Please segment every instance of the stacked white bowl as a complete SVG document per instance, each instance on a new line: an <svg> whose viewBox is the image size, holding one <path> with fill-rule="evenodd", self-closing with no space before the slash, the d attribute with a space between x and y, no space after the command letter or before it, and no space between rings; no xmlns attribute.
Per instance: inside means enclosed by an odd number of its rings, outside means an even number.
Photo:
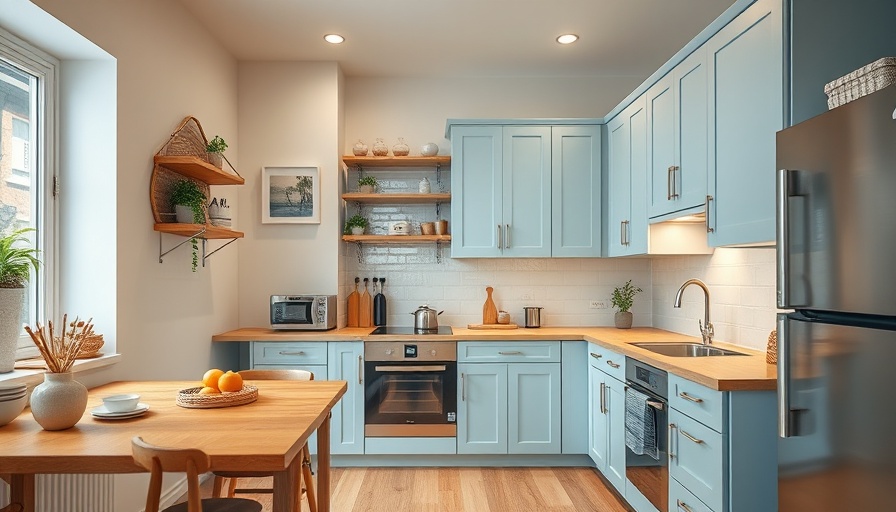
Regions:
<svg viewBox="0 0 896 512"><path fill-rule="evenodd" d="M23 384L6 385L0 384L0 427L9 423L19 416L23 410L27 402L27 387Z"/></svg>

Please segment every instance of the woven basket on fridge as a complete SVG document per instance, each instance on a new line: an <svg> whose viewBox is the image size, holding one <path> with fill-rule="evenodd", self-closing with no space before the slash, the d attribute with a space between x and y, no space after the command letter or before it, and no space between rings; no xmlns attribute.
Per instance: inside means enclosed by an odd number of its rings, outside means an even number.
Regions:
<svg viewBox="0 0 896 512"><path fill-rule="evenodd" d="M766 360L768 364L777 364L777 330L772 330L768 338Z"/></svg>
<svg viewBox="0 0 896 512"><path fill-rule="evenodd" d="M832 109L882 89L896 82L896 57L885 57L867 65L825 85L824 90L828 97L828 108Z"/></svg>

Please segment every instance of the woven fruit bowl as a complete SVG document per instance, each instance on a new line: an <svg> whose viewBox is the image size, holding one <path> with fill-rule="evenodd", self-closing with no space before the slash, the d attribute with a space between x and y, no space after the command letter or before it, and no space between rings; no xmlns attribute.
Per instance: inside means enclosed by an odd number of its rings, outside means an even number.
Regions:
<svg viewBox="0 0 896 512"><path fill-rule="evenodd" d="M217 408L244 405L256 401L258 397L258 387L244 384L240 391L232 392L226 392L215 394L199 394L202 386L184 389L179 391L176 400L176 405L186 408Z"/></svg>

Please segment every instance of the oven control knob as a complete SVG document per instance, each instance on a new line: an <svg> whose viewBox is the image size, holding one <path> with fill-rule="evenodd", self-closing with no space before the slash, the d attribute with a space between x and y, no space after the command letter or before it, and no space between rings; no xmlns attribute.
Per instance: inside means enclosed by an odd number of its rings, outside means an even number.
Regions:
<svg viewBox="0 0 896 512"><path fill-rule="evenodd" d="M432 349L434 350L431 350L430 352L432 356L436 356L437 353L436 350Z"/></svg>

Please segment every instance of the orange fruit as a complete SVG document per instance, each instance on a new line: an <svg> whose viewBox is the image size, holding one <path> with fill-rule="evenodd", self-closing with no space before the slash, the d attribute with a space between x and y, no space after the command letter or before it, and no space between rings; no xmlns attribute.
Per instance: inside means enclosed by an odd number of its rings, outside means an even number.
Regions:
<svg viewBox="0 0 896 512"><path fill-rule="evenodd" d="M215 368L207 371L202 378L202 382L203 386L210 387L218 391L218 380L224 373L222 370Z"/></svg>
<svg viewBox="0 0 896 512"><path fill-rule="evenodd" d="M217 389L212 387L206 386L201 389L198 394L203 395L218 394L221 392Z"/></svg>
<svg viewBox="0 0 896 512"><path fill-rule="evenodd" d="M218 384L218 389L223 392L233 392L240 391L243 386L243 380L239 373L235 373L230 370L219 377Z"/></svg>

